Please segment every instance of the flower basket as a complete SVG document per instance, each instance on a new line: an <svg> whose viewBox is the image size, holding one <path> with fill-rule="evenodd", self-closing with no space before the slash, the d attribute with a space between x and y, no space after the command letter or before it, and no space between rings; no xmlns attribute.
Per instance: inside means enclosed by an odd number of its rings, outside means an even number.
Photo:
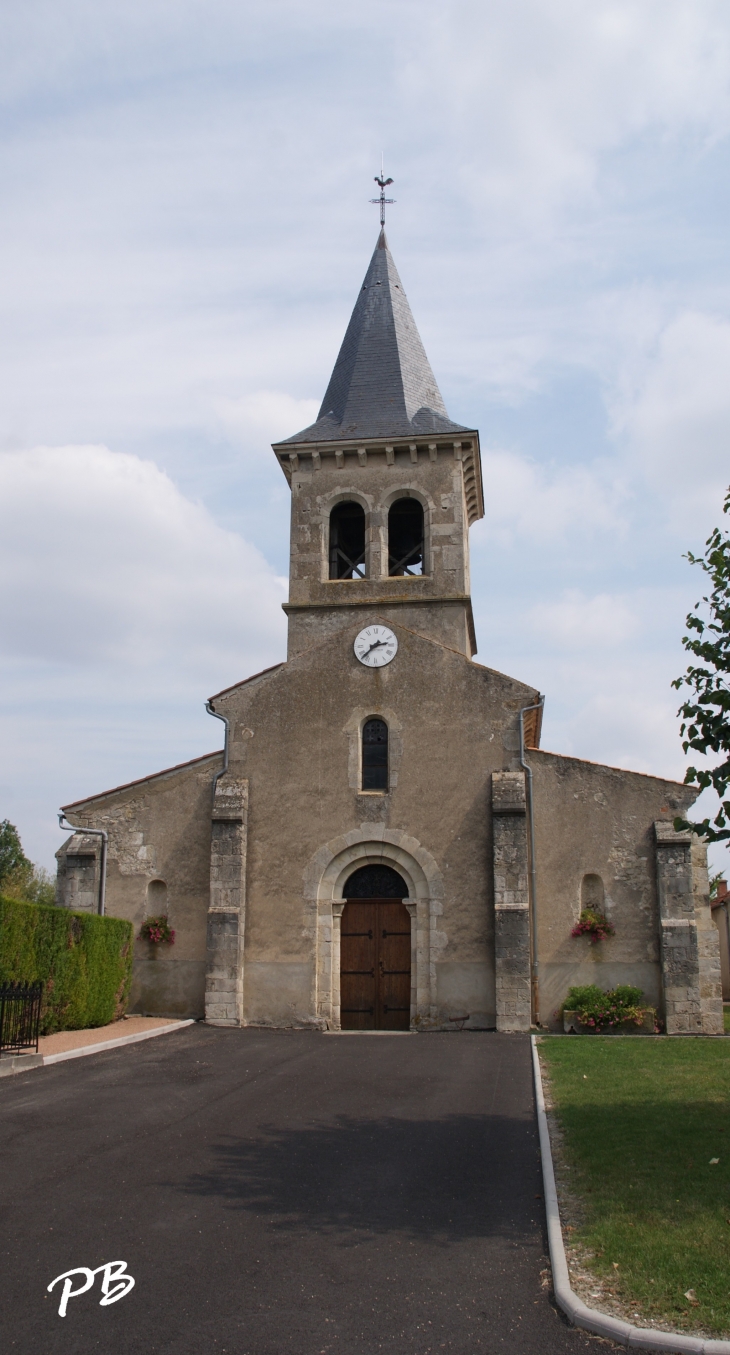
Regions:
<svg viewBox="0 0 730 1355"><path fill-rule="evenodd" d="M627 1021L610 1026L603 1026L582 1021L580 1012L564 1010L563 1015L563 1028L565 1034L602 1035L615 1035L654 1034L656 1030L656 1013L654 1008L644 1008L642 1012L641 1022Z"/></svg>
<svg viewBox="0 0 730 1355"><path fill-rule="evenodd" d="M571 937L577 937L588 935L592 944L607 939L615 933L615 929L605 916L605 915L591 908L586 908L581 911L578 923L571 930Z"/></svg>
<svg viewBox="0 0 730 1355"><path fill-rule="evenodd" d="M174 944L175 932L169 925L167 915L162 915L157 917L150 917L143 923L139 933L140 937L155 946L162 944Z"/></svg>
<svg viewBox="0 0 730 1355"><path fill-rule="evenodd" d="M643 995L640 989L627 985L619 985L610 991L603 991L596 984L571 988L562 1007L555 1015L562 1018L564 1033L591 1034L622 1034L653 1033L657 1030L655 1009L643 1004Z"/></svg>

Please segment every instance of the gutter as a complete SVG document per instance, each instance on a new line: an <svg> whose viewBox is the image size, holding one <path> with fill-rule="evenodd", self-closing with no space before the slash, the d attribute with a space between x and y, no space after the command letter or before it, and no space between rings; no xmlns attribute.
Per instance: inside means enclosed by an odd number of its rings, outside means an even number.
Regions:
<svg viewBox="0 0 730 1355"><path fill-rule="evenodd" d="M632 1349L646 1349L658 1352L676 1351L688 1355L730 1355L730 1341L689 1336L650 1328L642 1328L589 1307L572 1290L563 1239L536 1037L531 1035L535 1091L548 1237L554 1296L558 1306L575 1326Z"/></svg>
<svg viewBox="0 0 730 1355"><path fill-rule="evenodd" d="M533 1019L536 1026L540 1025L539 1010L539 967L537 913L537 895L534 824L533 773L525 758L524 715L532 711L543 711L545 697L541 696L536 703L524 707L519 711L520 764L526 774L527 805L529 826L530 874L531 952L531 978Z"/></svg>
<svg viewBox="0 0 730 1355"><path fill-rule="evenodd" d="M207 713L214 717L224 722L225 728L225 736L223 754L224 754L223 767L213 778L213 795L214 801L217 788L218 781L224 776L228 769L229 763L229 743L230 723L228 717L216 711L212 704L212 700L208 699L205 706Z"/></svg>
<svg viewBox="0 0 730 1355"><path fill-rule="evenodd" d="M105 830L90 828L81 828L72 824L67 820L64 825L65 813L62 809L58 814L59 826L63 832L70 829L74 834L79 833L86 835L99 836L101 841L100 876L98 906L97 911L99 916L105 916L105 900L108 835Z"/></svg>

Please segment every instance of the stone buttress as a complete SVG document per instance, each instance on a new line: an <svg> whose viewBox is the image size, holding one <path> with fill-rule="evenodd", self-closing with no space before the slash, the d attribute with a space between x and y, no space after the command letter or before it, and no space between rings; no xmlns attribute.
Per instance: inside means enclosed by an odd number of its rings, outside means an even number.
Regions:
<svg viewBox="0 0 730 1355"><path fill-rule="evenodd" d="M504 771L492 773L493 859L494 882L496 999L497 1029L501 1031L528 1031L531 1024L531 992L528 847L525 784L525 774L521 771Z"/></svg>
<svg viewBox="0 0 730 1355"><path fill-rule="evenodd" d="M206 1022L216 1025L241 1026L243 1019L243 979L248 800L248 781L234 779L225 774L216 781L213 804L210 867L210 899L207 924L207 960L205 1006Z"/></svg>

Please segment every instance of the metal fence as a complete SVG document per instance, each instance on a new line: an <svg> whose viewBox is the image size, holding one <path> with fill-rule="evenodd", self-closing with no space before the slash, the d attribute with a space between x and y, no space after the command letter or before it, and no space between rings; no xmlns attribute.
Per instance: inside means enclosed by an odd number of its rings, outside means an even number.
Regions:
<svg viewBox="0 0 730 1355"><path fill-rule="evenodd" d="M32 1049L38 1052L39 1029L43 983L27 984L12 984L0 985L0 1052L19 1052Z"/></svg>

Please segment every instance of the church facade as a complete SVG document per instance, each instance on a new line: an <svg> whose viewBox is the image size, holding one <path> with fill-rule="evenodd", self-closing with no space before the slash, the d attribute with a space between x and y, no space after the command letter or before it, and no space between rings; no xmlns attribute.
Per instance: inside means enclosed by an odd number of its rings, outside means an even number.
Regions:
<svg viewBox="0 0 730 1355"><path fill-rule="evenodd" d="M75 830L59 852L58 901L62 906L105 910L136 924L165 913L176 934L173 946L136 940L132 1009L145 1013L202 1017L215 1024L331 1029L529 1029L531 1024L555 1025L557 1010L570 985L632 983L659 1009L669 1032L722 1033L719 945L710 914L705 847L672 826L695 798L687 786L540 750L542 698L536 688L478 663L470 597L468 527L484 514L478 432L449 419L385 238L381 231L316 423L272 449L291 488L291 550L287 661L216 694L207 709L225 723L225 749L68 806L63 811ZM604 912L614 932L602 942L570 935L583 908Z"/></svg>

